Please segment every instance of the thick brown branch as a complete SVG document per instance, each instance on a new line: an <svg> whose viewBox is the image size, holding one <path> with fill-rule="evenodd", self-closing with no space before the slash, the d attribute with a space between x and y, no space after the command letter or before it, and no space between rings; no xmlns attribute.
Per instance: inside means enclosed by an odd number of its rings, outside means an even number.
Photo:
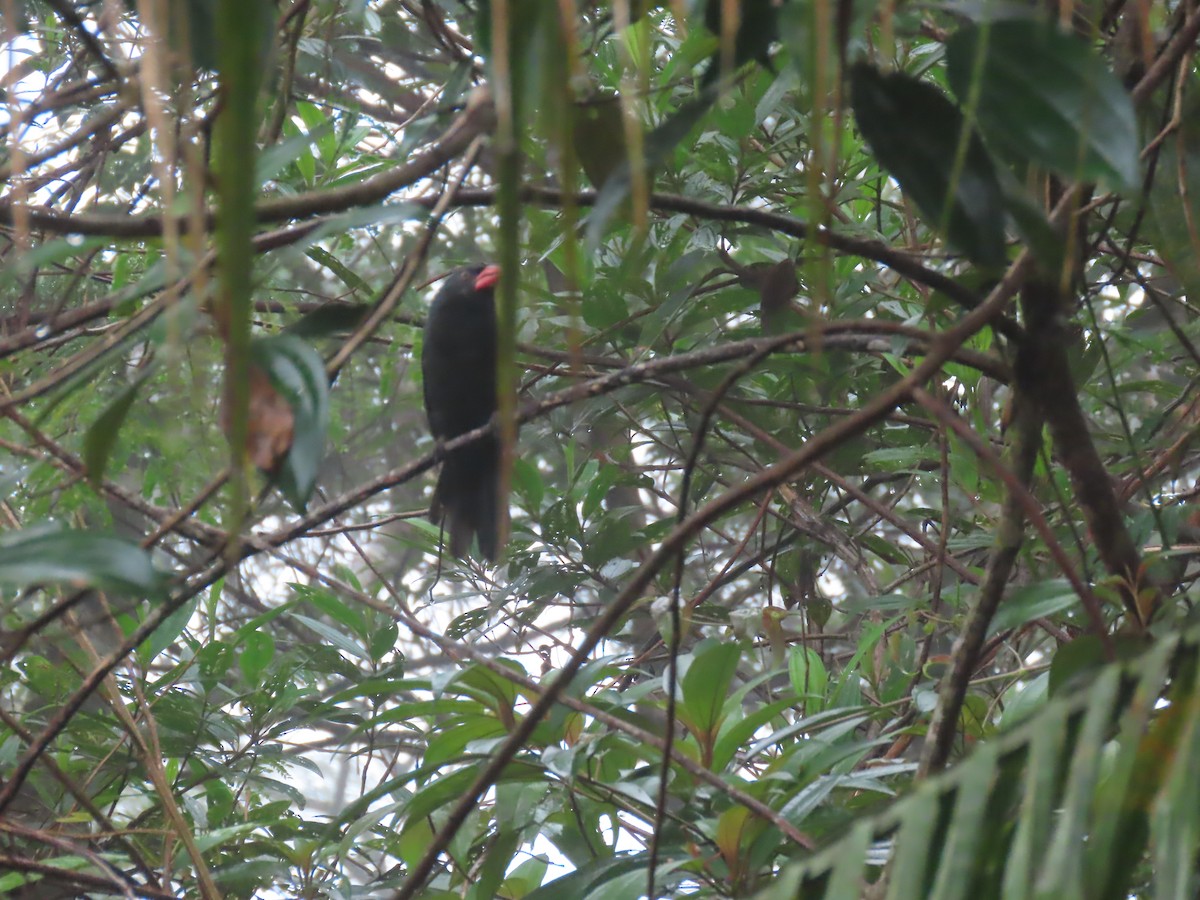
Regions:
<svg viewBox="0 0 1200 900"><path fill-rule="evenodd" d="M1034 279L1022 291L1022 306L1027 325L1027 339L1019 346L1014 371L1019 389L1036 403L1050 430L1056 457L1066 471L1101 560L1110 574L1116 577L1121 597L1135 623L1143 625L1161 601L1156 590L1144 599L1140 598L1142 571L1140 555L1126 527L1115 485L1091 438L1090 425L1079 403L1079 389L1072 376L1067 351L1071 343L1065 325L1062 294L1054 284Z"/></svg>

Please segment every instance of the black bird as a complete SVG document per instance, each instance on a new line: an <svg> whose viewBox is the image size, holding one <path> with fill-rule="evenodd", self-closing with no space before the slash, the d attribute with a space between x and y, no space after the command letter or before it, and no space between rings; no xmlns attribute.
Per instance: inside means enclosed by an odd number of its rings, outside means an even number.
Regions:
<svg viewBox="0 0 1200 900"><path fill-rule="evenodd" d="M425 410L433 436L441 443L488 423L497 409L496 362L496 316L493 290L501 272L496 265L473 265L450 273L430 306L424 332L422 359ZM479 551L488 561L497 558L500 526L498 506L499 444L493 433L446 454L430 507L430 520L448 528L451 554L461 558L470 548L473 536L478 538Z"/></svg>

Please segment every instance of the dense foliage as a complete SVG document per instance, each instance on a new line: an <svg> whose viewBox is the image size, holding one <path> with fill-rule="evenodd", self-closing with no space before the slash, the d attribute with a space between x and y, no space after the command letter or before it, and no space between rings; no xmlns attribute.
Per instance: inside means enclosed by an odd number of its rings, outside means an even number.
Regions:
<svg viewBox="0 0 1200 900"><path fill-rule="evenodd" d="M1200 889L1200 642L1188 626L1196 585L1200 339L1200 144L1195 53L1200 11L1193 2L914 5L786 0L118 2L0 2L0 484L0 893L19 896L776 897L1186 897ZM459 264L498 262L500 433L511 522L497 565L450 558L425 513L438 455L421 411L420 330L435 280Z"/></svg>

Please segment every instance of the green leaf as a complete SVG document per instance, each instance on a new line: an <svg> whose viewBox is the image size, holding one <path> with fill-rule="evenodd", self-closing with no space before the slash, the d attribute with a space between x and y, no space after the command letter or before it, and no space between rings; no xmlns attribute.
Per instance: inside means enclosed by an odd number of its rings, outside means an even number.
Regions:
<svg viewBox="0 0 1200 900"><path fill-rule="evenodd" d="M865 533L860 537L860 541L866 548L886 562L898 565L911 565L911 561L902 547L898 546L890 536L886 537L871 533Z"/></svg>
<svg viewBox="0 0 1200 900"><path fill-rule="evenodd" d="M532 857L526 859L515 867L504 879L499 896L509 897L519 900L528 896L541 885L549 868L549 861L542 857Z"/></svg>
<svg viewBox="0 0 1200 900"><path fill-rule="evenodd" d="M365 635L367 631L366 621L361 610L345 603L341 598L329 591L315 586L291 582L290 586L298 597L327 615L336 622L340 623L359 635Z"/></svg>
<svg viewBox="0 0 1200 900"><path fill-rule="evenodd" d="M1013 159L1032 162L1077 180L1100 181L1118 189L1132 189L1138 182L1140 141L1130 95L1084 39L1064 32L1051 23L1029 20L1009 20L971 25L959 30L946 44L948 82L965 108L973 108L980 127L990 143Z"/></svg>
<svg viewBox="0 0 1200 900"><path fill-rule="evenodd" d="M1114 900L1127 896L1126 882L1130 873L1135 871L1149 834L1149 819L1146 810L1155 792L1160 789L1167 772L1158 762L1164 749L1164 732L1176 732L1170 715L1153 721L1160 687L1170 676L1170 645L1160 644L1150 650L1134 695L1121 720L1119 738L1105 762L1102 789L1097 792L1093 809L1093 825L1087 842L1085 868L1092 890L1088 893L1104 900Z"/></svg>
<svg viewBox="0 0 1200 900"><path fill-rule="evenodd" d="M989 629L990 634L1017 627L1035 619L1046 617L1070 608L1078 602L1078 596L1065 578L1019 586L1006 596Z"/></svg>
<svg viewBox="0 0 1200 900"><path fill-rule="evenodd" d="M76 589L90 587L115 590L139 596L161 596L165 586L164 579L153 567L149 554L135 543L101 532L69 530L50 530L42 528L18 531L0 535L0 583L20 588L53 583Z"/></svg>
<svg viewBox="0 0 1200 900"><path fill-rule="evenodd" d="M1195 855L1200 826L1200 705L1197 701L1197 677L1200 671L1193 660L1183 690L1188 699L1166 714L1174 720L1169 729L1179 742L1177 747L1162 747L1163 753L1151 752L1157 763L1170 762L1163 789L1152 804L1152 823L1154 841L1151 865L1154 873L1156 899L1195 895L1196 875ZM1157 741L1154 750L1161 746Z"/></svg>
<svg viewBox="0 0 1200 900"><path fill-rule="evenodd" d="M396 622L386 622L383 626L375 629L369 635L369 650L373 661L378 662L395 647L395 643L398 637L398 626Z"/></svg>
<svg viewBox="0 0 1200 900"><path fill-rule="evenodd" d="M1200 268L1196 265L1200 256L1200 228L1196 223L1195 199L1200 193L1200 101L1195 91L1190 91L1185 97L1181 123L1178 133L1161 145L1155 176L1149 198L1150 215L1145 221L1171 273L1182 285L1188 296L1200 295Z"/></svg>
<svg viewBox="0 0 1200 900"><path fill-rule="evenodd" d="M505 874L521 844L520 833L501 828L488 842L487 848L482 855L471 889L467 896L468 900L482 900L497 897L500 884L505 881Z"/></svg>
<svg viewBox="0 0 1200 900"><path fill-rule="evenodd" d="M727 642L714 644L696 655L680 682L682 697L680 716L695 733L707 735L714 735L722 719L722 710L729 691L729 686L741 656L741 647L737 643Z"/></svg>
<svg viewBox="0 0 1200 900"><path fill-rule="evenodd" d="M1109 662L1106 647L1095 634L1085 634L1058 648L1051 663L1049 674L1049 694L1055 697L1066 688L1076 687L1091 677L1091 673ZM1145 648L1144 640L1134 635L1115 635L1110 640L1115 646L1118 660L1131 658Z"/></svg>
<svg viewBox="0 0 1200 900"><path fill-rule="evenodd" d="M226 843L249 834L259 827L254 823L242 823L237 825L221 828L203 833L196 833L196 844L202 851L209 851Z"/></svg>
<svg viewBox="0 0 1200 900"><path fill-rule="evenodd" d="M979 862L978 846L986 821L987 802L997 763L995 748L989 744L975 754L968 765L963 767L963 776L938 869L931 900L961 900L969 896L973 874Z"/></svg>
<svg viewBox="0 0 1200 900"><path fill-rule="evenodd" d="M527 507L533 514L540 510L544 494L544 486L542 477L535 464L527 459L520 457L514 460L513 471L513 484L518 493L525 498Z"/></svg>
<svg viewBox="0 0 1200 900"><path fill-rule="evenodd" d="M527 896L526 900L559 900L563 898L591 896L591 891L603 891L607 887L623 885L625 879L636 876L641 879L641 883L632 882L632 891L625 896L637 896L645 881L645 857L641 854L624 854L616 856L603 856L592 858L577 867L575 871L553 880Z"/></svg>
<svg viewBox="0 0 1200 900"><path fill-rule="evenodd" d="M291 163L295 163L306 183L312 184L315 176L315 162L311 150L312 145L322 137L330 133L332 129L330 122L325 122L306 132L294 133L294 127L289 124L293 132L288 138L265 149L259 156L256 162L256 182L261 185L275 178Z"/></svg>
<svg viewBox="0 0 1200 900"><path fill-rule="evenodd" d="M284 329L285 333L303 339L321 338L340 333L346 333L354 329L370 311L368 305L337 302L332 302L323 305L290 324Z"/></svg>
<svg viewBox="0 0 1200 900"><path fill-rule="evenodd" d="M84 436L84 446L83 457L89 483L94 487L98 487L107 469L121 427L131 408L147 376L143 375L121 391L95 421Z"/></svg>
<svg viewBox="0 0 1200 900"><path fill-rule="evenodd" d="M253 631L245 637L239 657L239 664L248 682L259 687L261 674L274 658L275 652L275 643L269 634L264 631Z"/></svg>
<svg viewBox="0 0 1200 900"><path fill-rule="evenodd" d="M199 597L181 605L181 606L165 618L138 649L139 657L144 665L149 665L161 653L173 644L186 627L199 604Z"/></svg>
<svg viewBox="0 0 1200 900"><path fill-rule="evenodd" d="M820 713L828 685L828 674L820 655L810 647L803 645L790 647L788 654L788 672L792 690L803 699L803 709L807 715Z"/></svg>
<svg viewBox="0 0 1200 900"><path fill-rule="evenodd" d="M633 871L618 875L607 881L596 884L587 894L583 895L583 900L627 900L632 897L643 895L646 879L645 871Z"/></svg>
<svg viewBox="0 0 1200 900"><path fill-rule="evenodd" d="M429 216L429 210L420 204L409 202L399 202L385 205L379 204L362 207L324 219L308 236L309 243L313 243L327 238L343 236L349 231L360 228L398 224L413 220L423 220Z"/></svg>
<svg viewBox="0 0 1200 900"><path fill-rule="evenodd" d="M211 828L222 824L233 810L236 800L234 793L225 783L218 778L208 779L204 784L204 792L207 805L207 826Z"/></svg>
<svg viewBox="0 0 1200 900"><path fill-rule="evenodd" d="M933 839L939 828L941 806L938 795L928 790L916 793L911 799L911 813L904 818L897 837L893 856L888 897L921 898L929 896L929 848L939 846Z"/></svg>
<svg viewBox="0 0 1200 900"><path fill-rule="evenodd" d="M369 654L362 645L340 631L324 622L305 615L297 614L293 617L324 638L328 644L354 657L365 659L369 658Z"/></svg>
<svg viewBox="0 0 1200 900"><path fill-rule="evenodd" d="M445 628L445 637L455 640L462 640L472 631L486 626L490 616L490 607L486 606L463 612L454 618Z"/></svg>
<svg viewBox="0 0 1200 900"><path fill-rule="evenodd" d="M1066 792L1038 883L1039 891L1059 896L1083 898L1081 883L1089 813L1095 783L1098 777L1122 675L1116 666L1106 666L1089 688L1090 703L1082 722L1071 760Z"/></svg>
<svg viewBox="0 0 1200 900"><path fill-rule="evenodd" d="M1052 708L1042 715L1040 726L1033 733L1026 754L1026 764L1021 778L1024 784L1023 795L1002 886L1005 899L1030 896L1032 883L1048 845L1052 811L1056 808L1062 788L1061 766L1064 762L1063 751L1066 740L1065 716L1060 708Z"/></svg>
<svg viewBox="0 0 1200 900"><path fill-rule="evenodd" d="M732 761L737 753L749 746L749 742L760 729L785 710L795 708L795 698L788 697L750 712L745 717L722 729L714 746L712 763L714 769L722 769Z"/></svg>
<svg viewBox="0 0 1200 900"><path fill-rule="evenodd" d="M266 372L273 386L287 401L294 415L293 441L277 476L281 490L296 509L302 512L315 485L319 467L324 455L324 446L329 416L328 382L322 358L306 343L292 335L277 335L255 340L251 346L252 359Z"/></svg>
<svg viewBox="0 0 1200 900"><path fill-rule="evenodd" d="M863 62L851 68L851 99L857 126L878 159L915 203L925 220L971 260L983 266L1000 267L1006 260L1003 198L993 163L977 134L965 135L966 123L960 110L937 88L902 73L883 74Z"/></svg>
<svg viewBox="0 0 1200 900"><path fill-rule="evenodd" d="M841 843L841 852L830 876L828 890L825 895L825 900L860 900L862 893L862 877L863 861L867 856L872 837L871 829L864 823L859 823ZM789 897L799 896L798 886ZM795 873L784 873L791 874L796 883L800 881ZM767 900L764 896L759 900Z"/></svg>
<svg viewBox="0 0 1200 900"><path fill-rule="evenodd" d="M315 246L307 249L305 253L310 259L329 270L344 284L352 291L360 291L367 295L371 293L370 287L361 277L332 254L320 247Z"/></svg>

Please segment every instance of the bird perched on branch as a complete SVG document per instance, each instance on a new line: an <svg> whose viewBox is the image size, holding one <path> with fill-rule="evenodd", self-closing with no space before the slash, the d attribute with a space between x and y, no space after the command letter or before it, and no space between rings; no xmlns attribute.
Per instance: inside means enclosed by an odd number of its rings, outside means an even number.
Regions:
<svg viewBox="0 0 1200 900"><path fill-rule="evenodd" d="M475 265L456 270L448 276L430 306L424 332L422 363L425 407L432 434L440 444L488 423L497 409L496 360L496 320L494 290L501 270L495 265ZM446 454L431 503L430 520L448 529L451 553L459 558L468 552L476 536L480 553L488 560L496 559L501 526L498 507L500 448L497 436L492 433Z"/></svg>

